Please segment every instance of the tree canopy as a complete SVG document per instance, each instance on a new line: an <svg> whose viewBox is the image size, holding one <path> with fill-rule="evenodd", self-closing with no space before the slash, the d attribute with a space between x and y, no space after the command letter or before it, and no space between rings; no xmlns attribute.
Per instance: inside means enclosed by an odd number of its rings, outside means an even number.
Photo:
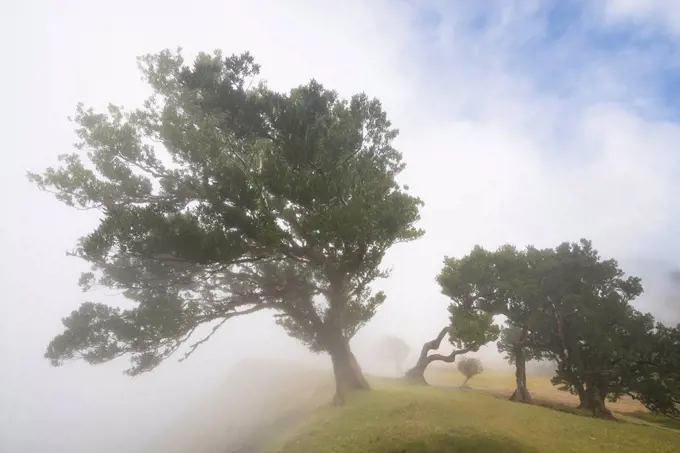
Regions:
<svg viewBox="0 0 680 453"><path fill-rule="evenodd" d="M402 367L410 352L410 348L402 338L392 335L384 335L378 342L376 346L376 352L381 358L394 364L398 374L402 372Z"/></svg>
<svg viewBox="0 0 680 453"><path fill-rule="evenodd" d="M462 387L467 386L467 382L476 375L481 374L484 370L481 360L477 358L468 357L464 357L458 361L457 366L458 371L465 377L465 381L463 382Z"/></svg>
<svg viewBox="0 0 680 453"><path fill-rule="evenodd" d="M267 309L274 309L283 328L314 350L330 352L336 366L358 370L347 342L385 300L385 294L371 292L370 283L388 275L379 265L392 244L418 239L424 232L416 227L422 202L396 180L406 165L392 143L397 134L378 101L359 93L346 101L314 80L287 93L276 92L257 80L260 68L250 54L230 55L202 53L188 66L179 52L165 51L139 58L140 70L154 93L139 109L127 110L111 104L104 113L79 105L73 119L79 139L76 152L58 156L62 166L28 174L30 180L69 206L101 212L99 226L80 240L73 254L92 265L79 281L83 289L101 286L120 290L136 307L124 309L87 301L63 321L65 330L49 344L46 355L55 365L77 357L96 364L127 354L131 356L130 375L149 371L181 347L201 324L212 323L217 329L229 319ZM189 355L216 330L188 348Z"/></svg>
<svg viewBox="0 0 680 453"><path fill-rule="evenodd" d="M544 359L545 353L540 347L541 343L535 343L535 336L530 334L528 324L521 327L517 326L506 320L506 324L501 331L497 347L499 353L504 354L504 358L512 365L515 365L516 388L510 398L511 400L529 403L533 400L527 386L527 362L531 360L540 360Z"/></svg>
<svg viewBox="0 0 680 453"><path fill-rule="evenodd" d="M653 331L648 334L649 341L644 344L644 350L638 350L634 359L619 365L623 381L628 383L628 394L637 399L653 412L662 413L676 418L680 417L680 324L670 327L658 323Z"/></svg>
<svg viewBox="0 0 680 453"><path fill-rule="evenodd" d="M614 401L625 394L633 396L651 409L673 415L677 410L671 401L677 389L673 374L655 351L663 346L672 350L672 331L655 325L653 316L636 311L630 302L642 293L640 278L626 276L615 260L601 258L588 239L576 243L563 243L553 249L540 249L530 246L523 250L507 245L491 252L477 246L463 258L447 258L439 279L443 292L458 301L459 310L476 315L481 312L492 316L504 315L508 326L504 329L499 348L517 368L517 392L522 394L521 400L527 400L525 361L532 359L547 358L557 363L557 373L552 382L580 396L582 406L592 409L597 415L609 416L604 400ZM658 369L656 377L648 372L634 372L647 366Z"/></svg>
<svg viewBox="0 0 680 453"><path fill-rule="evenodd" d="M497 349L499 353L504 354L504 358L511 364L515 364L518 359L518 348L522 349L522 359L526 361L535 360L543 360L543 355L542 350L536 347L531 348L526 345L531 344L531 340L523 328L514 325L507 321L506 324L501 330L497 345Z"/></svg>

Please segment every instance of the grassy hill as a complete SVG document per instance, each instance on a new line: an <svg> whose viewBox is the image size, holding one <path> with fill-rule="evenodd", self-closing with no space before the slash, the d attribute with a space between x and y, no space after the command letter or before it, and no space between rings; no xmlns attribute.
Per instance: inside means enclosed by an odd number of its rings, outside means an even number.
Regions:
<svg viewBox="0 0 680 453"><path fill-rule="evenodd" d="M622 421L614 423L564 412L575 408L578 399L553 387L547 377L534 376L529 379L529 386L535 398L558 410L512 403L496 396L506 397L513 391L514 377L506 370L488 370L470 381L471 391L458 391L463 377L452 367L431 367L426 376L433 387L410 386L395 380L371 378L374 391L354 395L343 409L328 407L334 390L331 371L284 361L247 360L237 364L219 389L206 389L206 400L192 406L154 442L142 450L147 453L255 453L265 444L269 452L290 453L350 453L543 452L680 452L680 425L676 422L641 411L638 403L629 399L610 406Z"/></svg>
<svg viewBox="0 0 680 453"><path fill-rule="evenodd" d="M634 424L625 421L609 422L540 407L514 403L485 394L405 385L380 379L374 383L375 390L354 395L343 409L325 407L316 411L301 425L270 445L267 451L281 453L356 453L389 453L504 452L508 453L533 452L641 452L680 452L680 431L649 425Z"/></svg>

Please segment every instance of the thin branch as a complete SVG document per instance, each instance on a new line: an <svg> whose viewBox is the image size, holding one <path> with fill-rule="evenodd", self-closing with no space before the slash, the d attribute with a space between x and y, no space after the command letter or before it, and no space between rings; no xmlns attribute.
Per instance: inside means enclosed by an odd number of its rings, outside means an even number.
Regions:
<svg viewBox="0 0 680 453"><path fill-rule="evenodd" d="M185 353L183 357L179 359L179 362L182 362L191 356L200 345L206 342L215 334L218 329L224 325L229 318L225 318L219 323L213 327L210 333L200 340L192 344L189 351Z"/></svg>
<svg viewBox="0 0 680 453"><path fill-rule="evenodd" d="M262 304L245 310L239 311L235 311L224 316L224 318L216 325L212 329L210 333L200 340L195 343L191 345L189 351L185 353L183 357L179 359L179 362L182 362L192 355L198 347L209 340L217 331L221 327L230 319L234 317L250 314L267 308L271 308L271 306L267 304Z"/></svg>
<svg viewBox="0 0 680 453"><path fill-rule="evenodd" d="M444 337L448 333L448 328L444 326L441 330L438 335L435 339L425 343L422 348L419 358L418 363L427 360L428 355L429 351L433 350L437 350L439 348Z"/></svg>
<svg viewBox="0 0 680 453"><path fill-rule="evenodd" d="M474 348L463 348L465 349L456 350L452 351L449 355L434 354L427 357L427 364L435 361L441 361L446 363L450 363L454 362L457 356L471 352Z"/></svg>

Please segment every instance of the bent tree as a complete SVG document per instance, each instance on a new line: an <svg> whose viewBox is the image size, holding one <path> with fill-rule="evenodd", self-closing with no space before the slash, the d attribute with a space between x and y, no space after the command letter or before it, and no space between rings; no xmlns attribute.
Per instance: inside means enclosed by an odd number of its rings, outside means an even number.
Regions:
<svg viewBox="0 0 680 453"><path fill-rule="evenodd" d="M448 307L449 315L449 325L443 328L435 339L425 343L422 348L416 365L405 373L405 379L414 383L427 384L424 375L426 369L432 362L439 361L447 363L454 363L458 355L478 351L481 346L496 339L500 332L500 328L494 324L494 313L485 310L469 303L467 297L459 297L459 292L450 288L451 277L450 269L451 258L445 257L443 270L436 276L436 280L440 286L442 294L450 298L451 302ZM447 355L437 354L430 354L430 351L438 350L444 337L448 334L449 342L456 348Z"/></svg>
<svg viewBox="0 0 680 453"><path fill-rule="evenodd" d="M444 266L437 278L443 293L452 299L462 312L483 313L489 316L503 315L506 319L507 327L502 330L498 347L500 352L506 352L506 357L516 368L516 389L510 399L521 402L531 402L531 396L527 387L526 370L526 361L540 356L540 352L534 347L535 337L529 329L535 323L538 310L534 298L527 297L527 292L532 290L533 274L524 253L517 250L514 246L506 245L494 251L489 251L479 246L474 247L470 253L460 258L450 257L445 258Z"/></svg>
<svg viewBox="0 0 680 453"><path fill-rule="evenodd" d="M260 69L250 55L199 54L192 65L185 65L180 51L165 51L139 58L140 69L154 93L140 108L128 111L112 104L104 114L79 105L74 119L79 140L75 153L59 156L62 165L28 177L67 205L101 212L99 226L80 240L73 254L92 265L79 281L84 290L97 286L119 289L135 306L129 310L87 301L63 320L65 330L51 341L45 355L55 366L77 357L95 365L128 354L131 359L130 376L149 371L186 344L186 358L230 318L273 309L280 325L315 351L329 353L335 374L337 403L348 390L369 388L348 342L385 299L384 293L371 293L370 282L388 275L379 267L386 250L396 243L414 240L424 233L415 227L422 203L395 180L404 168L401 154L391 146L397 134L378 101L360 93L345 101L315 81L285 93L273 92L263 83L254 83ZM203 323L214 326L208 335L189 344L192 335Z"/></svg>
<svg viewBox="0 0 680 453"><path fill-rule="evenodd" d="M404 378L411 383L428 385L424 375L427 368L431 363L438 361L446 363L454 363L457 356L476 351L485 344L496 339L499 333L499 327L493 324L493 316L489 314L480 312L472 312L468 310L462 310L453 302L448 308L450 315L450 324L442 329L435 339L424 343L415 366L407 371ZM456 348L446 355L436 353L430 354L430 351L435 351L439 349L444 338L448 334L449 342Z"/></svg>

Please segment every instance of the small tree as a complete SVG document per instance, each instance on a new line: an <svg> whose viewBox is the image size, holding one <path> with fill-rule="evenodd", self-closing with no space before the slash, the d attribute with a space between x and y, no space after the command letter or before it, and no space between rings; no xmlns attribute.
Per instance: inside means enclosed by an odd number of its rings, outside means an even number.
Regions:
<svg viewBox="0 0 680 453"><path fill-rule="evenodd" d="M457 368L460 373L464 375L465 379L461 387L467 387L467 384L470 379L475 376L482 373L484 371L483 366L481 360L477 358L472 358L464 357L457 363Z"/></svg>
<svg viewBox="0 0 680 453"><path fill-rule="evenodd" d="M404 362L407 358L410 352L410 348L405 342L405 341L398 337L389 335L390 336L385 336L377 343L377 352L381 358L394 364L397 375L401 375Z"/></svg>
<svg viewBox="0 0 680 453"><path fill-rule="evenodd" d="M131 357L130 375L150 371L184 345L201 324L212 323L212 333L189 346L189 355L229 319L271 309L287 332L316 351L330 354L336 381L336 402L341 402L344 391L369 388L348 342L386 298L382 292L372 293L370 283L388 274L379 268L386 251L395 243L414 240L424 233L413 225L418 221L421 202L395 180L406 165L391 143L397 134L378 102L361 93L345 101L315 81L282 94L271 90L264 84L252 84L260 69L250 55L200 54L190 66L184 64L183 56L166 51L140 58L140 67L154 94L140 108L129 112L111 104L105 114L79 105L75 117L78 138L77 153L59 156L63 165L28 177L67 205L101 212L99 227L81 239L73 254L89 263L92 269L80 279L84 290L97 285L118 290L136 306L126 310L88 301L63 321L65 330L48 345L46 356L55 366L78 357L96 365L126 354Z"/></svg>

